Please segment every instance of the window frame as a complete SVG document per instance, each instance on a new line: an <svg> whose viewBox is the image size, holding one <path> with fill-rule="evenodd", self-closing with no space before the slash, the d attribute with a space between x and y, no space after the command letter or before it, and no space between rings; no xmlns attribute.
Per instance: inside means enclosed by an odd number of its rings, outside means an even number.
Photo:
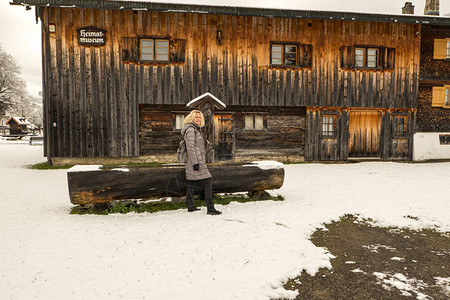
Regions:
<svg viewBox="0 0 450 300"><path fill-rule="evenodd" d="M445 86L444 89L444 107L450 107L450 86Z"/></svg>
<svg viewBox="0 0 450 300"><path fill-rule="evenodd" d="M433 59L436 60L450 60L450 38L434 38L433 43Z"/></svg>
<svg viewBox="0 0 450 300"><path fill-rule="evenodd" d="M366 46L356 45L355 44L353 56L354 54L354 67L357 69L381 69L380 57L381 47L373 46ZM369 55L369 51L373 51L374 49L376 52L376 61L375 59L376 66L373 67L368 65L372 61L369 61L369 57L374 55ZM357 51L359 50L363 50L363 66L358 66L357 63Z"/></svg>
<svg viewBox="0 0 450 300"><path fill-rule="evenodd" d="M447 39L446 42L447 42L446 45L446 59L449 60L450 60L450 39Z"/></svg>
<svg viewBox="0 0 450 300"><path fill-rule="evenodd" d="M450 85L446 85L442 86L433 86L432 91L432 101L431 106L437 108L443 108L447 109L450 108Z"/></svg>
<svg viewBox="0 0 450 300"><path fill-rule="evenodd" d="M439 134L439 139L440 145L445 145L450 146L450 134Z"/></svg>
<svg viewBox="0 0 450 300"><path fill-rule="evenodd" d="M190 112L173 112L173 131L181 131L184 126L184 121L186 117L189 113ZM183 121L181 125L181 128L177 128L177 117L179 116L183 116Z"/></svg>
<svg viewBox="0 0 450 300"><path fill-rule="evenodd" d="M243 115L244 131L248 131L257 132L266 131L267 129L267 114L259 113L253 113L255 114L249 113L247 113ZM262 129L256 129L256 118L254 117L262 117ZM252 117L252 128L247 128L247 124L246 119L248 117Z"/></svg>
<svg viewBox="0 0 450 300"><path fill-rule="evenodd" d="M139 41L139 60L140 62L149 63L169 63L170 61L170 41L169 39L159 38L140 38ZM152 41L152 47L152 51L153 59L143 59L143 55L145 54L149 54L150 53L145 53L143 52L143 48L151 48L151 47L143 47L143 42L145 42L146 41ZM158 47L158 42L162 41L167 43L167 48L164 48ZM162 60L158 60L158 55L165 55L167 59ZM158 50L159 49L167 49L167 53L165 53L161 54Z"/></svg>
<svg viewBox="0 0 450 300"><path fill-rule="evenodd" d="M296 42L270 42L270 66L273 67L298 67L300 66L299 59L299 53L300 43ZM280 64L273 63L274 58L273 57L273 48L274 46L278 46L282 47L281 56L282 63ZM293 58L288 58L286 57L286 53L295 53L295 63L293 64L286 64L287 59L291 59ZM286 47L294 47L296 48L295 52L286 52Z"/></svg>
<svg viewBox="0 0 450 300"><path fill-rule="evenodd" d="M338 134L338 119L339 115L338 114L328 113L325 113L321 114L321 129L320 134L321 138L326 139L336 139ZM326 120L331 120L332 118L333 122L323 122ZM330 125L332 125L332 130L328 130L330 129Z"/></svg>
<svg viewBox="0 0 450 300"><path fill-rule="evenodd" d="M393 135L394 138L407 138L408 136L408 129L409 115L398 114L394 114L396 115L393 115L392 123ZM403 124L399 123L400 120L403 120ZM403 128L400 131L399 128Z"/></svg>

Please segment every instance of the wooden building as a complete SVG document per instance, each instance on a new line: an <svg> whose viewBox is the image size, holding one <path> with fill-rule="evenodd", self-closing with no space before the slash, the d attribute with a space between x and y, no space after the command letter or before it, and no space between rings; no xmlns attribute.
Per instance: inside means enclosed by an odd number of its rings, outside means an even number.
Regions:
<svg viewBox="0 0 450 300"><path fill-rule="evenodd" d="M450 159L450 25L422 25L421 53L419 87L419 96L415 136L414 141L415 145L414 154L414 160L441 159Z"/></svg>
<svg viewBox="0 0 450 300"><path fill-rule="evenodd" d="M227 104L226 110L216 112L214 145L217 159L251 160L258 159L277 159L282 161L343 160L354 157L373 157L383 159L412 159L414 126L416 121L419 92L420 46L423 25L450 25L450 19L396 15L207 6L124 1L56 0L29 0L26 4L36 6L36 16L42 22L45 155L55 163L71 161L99 162L113 158L138 161L173 161L180 136L179 130L190 100L208 92ZM13 0L13 4L22 5L21 1Z"/></svg>
<svg viewBox="0 0 450 300"><path fill-rule="evenodd" d="M11 116L5 124L9 127L9 131L11 135L20 135L27 134L32 131L31 130L31 125L32 125L25 117Z"/></svg>

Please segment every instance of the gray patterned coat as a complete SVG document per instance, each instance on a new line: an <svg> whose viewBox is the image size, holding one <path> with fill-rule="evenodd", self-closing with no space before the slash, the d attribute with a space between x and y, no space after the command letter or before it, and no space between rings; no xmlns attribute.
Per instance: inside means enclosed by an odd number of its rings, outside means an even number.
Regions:
<svg viewBox="0 0 450 300"><path fill-rule="evenodd" d="M188 155L188 159L185 165L186 173L186 180L199 180L208 178L212 177L206 165L205 152L204 141L199 126L191 123L185 125L181 132L184 137L186 144L187 151ZM199 164L199 171L194 171L193 167L195 164Z"/></svg>

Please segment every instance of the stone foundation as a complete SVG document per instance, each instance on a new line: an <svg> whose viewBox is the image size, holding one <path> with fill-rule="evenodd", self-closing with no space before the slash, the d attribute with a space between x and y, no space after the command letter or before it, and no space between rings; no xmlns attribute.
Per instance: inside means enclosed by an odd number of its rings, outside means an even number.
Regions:
<svg viewBox="0 0 450 300"><path fill-rule="evenodd" d="M130 157L89 157L55 157L51 159L52 165L58 166L69 165L106 165L127 164L164 163L162 164L171 163L178 163L176 155L148 155L150 156ZM282 162L287 162L291 163L296 162L303 162L305 161L303 156L273 156L255 155L253 156L237 157L230 162L242 163L254 161L271 160Z"/></svg>
<svg viewBox="0 0 450 300"><path fill-rule="evenodd" d="M235 157L234 162L240 163L256 161L268 160L279 161L277 162L288 163L303 162L305 161L304 156L261 156L255 155L255 156Z"/></svg>
<svg viewBox="0 0 450 300"><path fill-rule="evenodd" d="M177 160L176 155L152 155L150 156L128 157L55 157L51 159L52 165L58 166L67 165L89 165L93 164L100 165L131 164L160 163L178 163Z"/></svg>

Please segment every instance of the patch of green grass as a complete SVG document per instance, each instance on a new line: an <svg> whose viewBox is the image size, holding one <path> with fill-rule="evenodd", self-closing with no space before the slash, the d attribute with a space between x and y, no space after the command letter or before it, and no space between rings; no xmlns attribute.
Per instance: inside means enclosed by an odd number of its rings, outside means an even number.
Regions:
<svg viewBox="0 0 450 300"><path fill-rule="evenodd" d="M361 161L353 160L347 160L345 161L313 161L295 162L284 162L282 163L286 165L305 164L351 164L358 163Z"/></svg>
<svg viewBox="0 0 450 300"><path fill-rule="evenodd" d="M187 205L184 201L180 202L157 202L131 203L124 201L123 203L119 203L114 206L108 203L104 203L100 204L82 207L83 206L76 206L71 209L71 214L91 214L106 215L116 213L126 214L130 212L141 213L147 212L148 213L153 213L161 211L166 211L182 209L187 209ZM264 200L282 201L285 199L281 196L272 197L264 197L264 199L256 199L250 198L245 195L227 195L223 196L215 196L214 200L214 204L227 205L232 202L236 202L243 203ZM201 207L205 205L205 200L194 200L196 207Z"/></svg>
<svg viewBox="0 0 450 300"><path fill-rule="evenodd" d="M31 165L28 166L29 169L40 170L49 170L64 169L68 169L72 167L74 165L67 165L57 166L51 165L47 162L41 162L43 163L39 163Z"/></svg>

